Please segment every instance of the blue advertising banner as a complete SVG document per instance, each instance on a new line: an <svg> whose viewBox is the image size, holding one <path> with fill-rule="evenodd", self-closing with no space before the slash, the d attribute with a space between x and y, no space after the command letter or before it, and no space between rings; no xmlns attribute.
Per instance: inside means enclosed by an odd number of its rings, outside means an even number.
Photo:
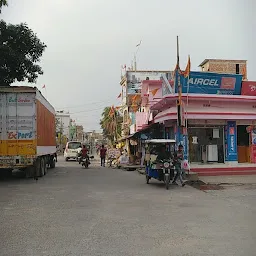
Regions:
<svg viewBox="0 0 256 256"><path fill-rule="evenodd" d="M237 131L236 122L234 121L227 121L227 156L226 160L229 161L237 161L238 157L237 150Z"/></svg>
<svg viewBox="0 0 256 256"><path fill-rule="evenodd" d="M183 145L184 149L183 147L184 153L184 159L187 160L188 160L188 136L187 135L183 135Z"/></svg>
<svg viewBox="0 0 256 256"><path fill-rule="evenodd" d="M241 93L242 79L242 75L230 74L222 74L207 72L199 72L191 71L190 73L189 80L182 75L180 75L180 82L182 86L182 92L185 93L190 92L188 93L208 94L212 94L235 95L240 95ZM177 84L175 90L177 93ZM189 81L189 86L188 84Z"/></svg>
<svg viewBox="0 0 256 256"><path fill-rule="evenodd" d="M181 128L180 127L176 127L176 128L175 136L176 144L175 150L178 150L178 146L181 145L183 145L184 159L188 160L188 137L187 135L183 135L181 132Z"/></svg>

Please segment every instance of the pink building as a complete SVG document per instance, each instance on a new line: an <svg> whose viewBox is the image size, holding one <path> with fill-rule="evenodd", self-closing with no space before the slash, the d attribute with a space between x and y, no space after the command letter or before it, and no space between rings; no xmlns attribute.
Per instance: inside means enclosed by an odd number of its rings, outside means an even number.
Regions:
<svg viewBox="0 0 256 256"><path fill-rule="evenodd" d="M163 81L161 80L144 80L143 82L142 80L141 99L141 107L140 111L136 113L136 131L139 131L148 128L149 122L153 120L153 116L151 111L151 107L155 104L162 99L163 92L162 91L162 87ZM169 80L169 84L173 85L173 81Z"/></svg>
<svg viewBox="0 0 256 256"><path fill-rule="evenodd" d="M137 131L147 128L150 123L159 123L164 126L165 134L165 138L174 138L184 146L185 155L191 163L192 169L202 175L237 174L255 174L256 166L256 98L254 88L255 82L239 82L239 77L232 76L232 89L228 88L230 92L220 84L225 80L231 80L227 74L216 78L216 74L205 74L200 78L193 78L192 82L202 84L193 87L192 83L192 93L182 93L182 119L186 121L186 125L182 133L177 127L177 103L178 97L177 93L162 96L162 81L143 81L142 90L142 108L144 112L136 114ZM216 92L212 92L211 84L203 87L206 82L210 82L215 85L219 84L219 92L214 88ZM153 98L151 91L158 88L159 89ZM195 72L194 76L197 77L202 75ZM202 93L195 93L200 90L202 90ZM225 95L229 93L238 95Z"/></svg>

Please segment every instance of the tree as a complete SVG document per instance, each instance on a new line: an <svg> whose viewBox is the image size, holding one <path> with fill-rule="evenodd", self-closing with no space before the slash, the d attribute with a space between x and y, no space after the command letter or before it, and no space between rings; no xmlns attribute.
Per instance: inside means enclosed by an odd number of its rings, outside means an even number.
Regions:
<svg viewBox="0 0 256 256"><path fill-rule="evenodd" d="M1 14L1 10L3 6L8 6L8 4L7 0L0 0L0 12Z"/></svg>
<svg viewBox="0 0 256 256"><path fill-rule="evenodd" d="M103 131L103 135L111 141L112 143L116 140L121 136L121 131L122 117L117 110L112 107L105 107L102 113L102 117L100 121L100 124Z"/></svg>
<svg viewBox="0 0 256 256"><path fill-rule="evenodd" d="M43 74L42 68L37 64L40 60L40 58L46 47L46 46L28 26L24 23L17 25L8 24L2 20L0 22L0 57L0 86L10 86L13 82L18 81L23 81L27 80L31 83L35 83L38 76Z"/></svg>

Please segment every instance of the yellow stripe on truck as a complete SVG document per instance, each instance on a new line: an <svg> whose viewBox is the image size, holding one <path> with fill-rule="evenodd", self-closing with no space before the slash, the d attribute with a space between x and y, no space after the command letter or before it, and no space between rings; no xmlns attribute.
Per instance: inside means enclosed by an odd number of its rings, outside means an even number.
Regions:
<svg viewBox="0 0 256 256"><path fill-rule="evenodd" d="M0 143L0 155L3 156L15 156L19 155L21 156L36 155L36 140L1 140Z"/></svg>

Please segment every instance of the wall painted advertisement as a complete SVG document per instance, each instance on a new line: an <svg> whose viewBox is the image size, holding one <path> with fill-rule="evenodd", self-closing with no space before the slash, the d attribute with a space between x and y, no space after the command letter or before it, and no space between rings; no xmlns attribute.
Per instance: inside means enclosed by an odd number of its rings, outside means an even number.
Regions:
<svg viewBox="0 0 256 256"><path fill-rule="evenodd" d="M227 124L227 145L226 161L237 161L238 157L237 152L237 132L236 121L228 121Z"/></svg>
<svg viewBox="0 0 256 256"><path fill-rule="evenodd" d="M189 78L184 78L184 76L180 74L180 82L182 86L182 92L184 93L188 91L189 93L210 94L234 95L240 95L241 93L242 75L230 74L221 74L206 72L199 72L191 71ZM176 90L177 93L177 87Z"/></svg>

